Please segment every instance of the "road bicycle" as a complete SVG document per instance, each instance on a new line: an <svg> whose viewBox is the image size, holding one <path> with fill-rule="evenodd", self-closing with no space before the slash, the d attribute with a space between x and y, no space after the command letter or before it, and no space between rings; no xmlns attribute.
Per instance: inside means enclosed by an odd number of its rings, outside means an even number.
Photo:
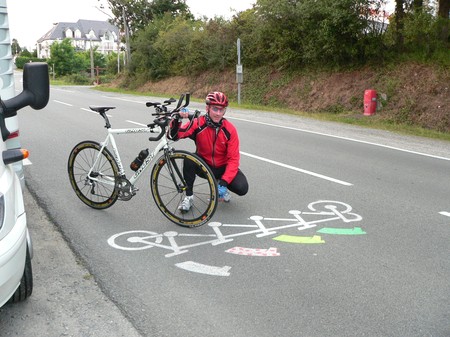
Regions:
<svg viewBox="0 0 450 337"><path fill-rule="evenodd" d="M181 150L175 150L171 145L174 141L169 138L171 121L176 118L180 118L179 112L189 106L190 94L181 95L175 108L170 111L169 106L177 100L171 98L162 103L156 102L147 102L145 106L154 108L156 112L151 114L156 117L152 123L143 128L113 129L105 112L115 108L111 106L90 106L91 110L99 113L104 120L107 131L106 139L101 143L94 141L82 141L73 148L68 159L68 172L71 185L79 199L87 205L95 209L105 209L112 206L117 200L129 201L139 189L134 185L153 162L150 182L153 198L159 210L171 221L181 226L188 227L201 226L211 219L217 207L218 197L217 182L209 166L196 154ZM134 172L128 180L125 172L114 136L119 134L158 133L157 137L150 137L148 141L159 141L151 153L147 149L142 151L132 164ZM179 206L184 198L187 186L184 178L183 169L187 160L194 164L198 178L195 180L193 188L195 197L193 205L189 211L180 211ZM191 126L195 118L199 117L200 111L196 110L189 116ZM161 151L162 155L155 159Z"/></svg>

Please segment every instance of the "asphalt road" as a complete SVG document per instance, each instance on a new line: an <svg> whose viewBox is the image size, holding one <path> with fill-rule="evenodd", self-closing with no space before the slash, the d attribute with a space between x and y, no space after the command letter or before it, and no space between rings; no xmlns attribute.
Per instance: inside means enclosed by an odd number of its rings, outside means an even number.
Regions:
<svg viewBox="0 0 450 337"><path fill-rule="evenodd" d="M7 304L0 309L0 337L25 337L29 336L50 337L110 337L114 336L127 337L136 337L141 336L120 310L100 289L92 276L79 259L72 251L57 227L37 204L35 199L26 187L24 194L24 198L29 229L34 243L34 255L32 263L34 282L33 295L25 301L14 304Z"/></svg>
<svg viewBox="0 0 450 337"><path fill-rule="evenodd" d="M240 133L242 154L241 167L250 181L250 192L244 197L234 196L230 204L220 204L212 224L195 229L184 229L168 222L154 206L146 177L138 183L139 194L128 202L121 202L104 211L92 210L82 204L71 190L66 171L68 153L75 144L84 139L102 140L104 132L101 118L86 110L88 105L115 105L118 109L110 111L112 127L129 127L150 122L149 110L142 104L150 98L101 93L78 87L52 88L49 106L43 111L24 110L19 113L22 145L30 150L31 165L26 167L27 185L105 294L143 336L450 336L449 255L450 213L449 190L450 153L448 143L400 136L389 133L268 113L230 109L226 116L235 123ZM119 148L124 150L123 161L127 165L142 148L149 146L144 135L119 136ZM193 148L188 140L176 144L177 148Z"/></svg>

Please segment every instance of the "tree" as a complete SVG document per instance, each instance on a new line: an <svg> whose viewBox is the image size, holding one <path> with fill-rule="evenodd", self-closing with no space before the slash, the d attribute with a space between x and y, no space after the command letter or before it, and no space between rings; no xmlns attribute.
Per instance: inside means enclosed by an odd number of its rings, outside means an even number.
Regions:
<svg viewBox="0 0 450 337"><path fill-rule="evenodd" d="M15 56L21 53L22 50L16 38L12 40L11 49L12 55Z"/></svg>
<svg viewBox="0 0 450 337"><path fill-rule="evenodd" d="M124 34L126 49L126 63L129 64L131 60L131 42L132 36L138 32L143 30L154 20L159 17L162 17L165 13L169 13L173 16L183 16L193 19L185 0L106 0L111 11L114 17L111 21L111 23L115 24ZM100 2L103 0L98 0L96 1Z"/></svg>
<svg viewBox="0 0 450 337"><path fill-rule="evenodd" d="M447 0L439 0L438 7L438 16L441 18L445 19L449 19L450 6L450 2Z"/></svg>
<svg viewBox="0 0 450 337"><path fill-rule="evenodd" d="M156 49L154 45L157 40L159 33L168 29L173 20L171 17L163 17L163 18L156 20L151 24L147 26L144 30L139 31L135 36L133 40L133 47L135 51L129 68L131 75L139 77L136 82L144 82L150 79L157 79L165 77L169 75L169 65L164 58L160 55L160 51Z"/></svg>
<svg viewBox="0 0 450 337"><path fill-rule="evenodd" d="M262 45L262 51L266 54L263 59L272 60L273 64L284 67L297 68L307 65L322 64L337 65L350 63L363 57L359 55L364 55L365 37L364 32L368 25L367 16L362 15L371 4L371 0L258 0L255 6L255 12L260 21L258 25L260 31L258 44Z"/></svg>
<svg viewBox="0 0 450 337"><path fill-rule="evenodd" d="M75 49L71 43L71 39L67 38L60 42L55 42L51 45L50 49L51 53L50 63L54 65L55 74L58 76L63 76L78 72L85 69L86 67L84 63L83 58L80 54L76 53Z"/></svg>
<svg viewBox="0 0 450 337"><path fill-rule="evenodd" d="M113 23L123 31L129 30L131 36L133 35L138 31L142 30L150 23L157 18L162 16L166 13L171 13L172 16L181 16L192 19L193 17L189 10L185 0L107 0L108 5L114 17Z"/></svg>
<svg viewBox="0 0 450 337"><path fill-rule="evenodd" d="M422 11L423 7L423 0L413 0L412 3L412 8L415 13L418 13Z"/></svg>
<svg viewBox="0 0 450 337"><path fill-rule="evenodd" d="M438 7L438 17L440 24L441 27L440 32L440 38L448 47L450 34L450 23L449 19L450 5L450 1L448 0L439 0Z"/></svg>
<svg viewBox="0 0 450 337"><path fill-rule="evenodd" d="M402 51L404 42L403 31L405 13L404 8L404 0L395 0L395 40L396 46L399 51Z"/></svg>
<svg viewBox="0 0 450 337"><path fill-rule="evenodd" d="M28 48L24 48L21 53L21 56L26 57L30 57L34 56L26 49Z"/></svg>

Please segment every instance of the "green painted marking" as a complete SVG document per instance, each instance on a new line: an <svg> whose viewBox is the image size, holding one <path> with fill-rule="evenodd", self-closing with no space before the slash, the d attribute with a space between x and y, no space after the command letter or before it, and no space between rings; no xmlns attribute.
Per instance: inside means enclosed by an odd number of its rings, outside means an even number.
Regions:
<svg viewBox="0 0 450 337"><path fill-rule="evenodd" d="M323 228L317 231L319 233L326 234L345 235L362 235L367 234L359 227L355 227L353 228Z"/></svg>
<svg viewBox="0 0 450 337"><path fill-rule="evenodd" d="M322 236L315 235L311 237L297 236L285 235L281 235L274 238L272 239L274 240L291 243L313 244L321 243L325 243L324 239L323 241L321 237Z"/></svg>

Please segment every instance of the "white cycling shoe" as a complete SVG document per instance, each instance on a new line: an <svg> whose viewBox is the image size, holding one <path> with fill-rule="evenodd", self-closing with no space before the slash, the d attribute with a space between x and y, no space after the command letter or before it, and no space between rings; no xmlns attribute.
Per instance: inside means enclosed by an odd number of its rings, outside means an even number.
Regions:
<svg viewBox="0 0 450 337"><path fill-rule="evenodd" d="M185 196L185 197L178 208L181 212L187 212L190 210L194 203L194 197L193 195L191 196Z"/></svg>

